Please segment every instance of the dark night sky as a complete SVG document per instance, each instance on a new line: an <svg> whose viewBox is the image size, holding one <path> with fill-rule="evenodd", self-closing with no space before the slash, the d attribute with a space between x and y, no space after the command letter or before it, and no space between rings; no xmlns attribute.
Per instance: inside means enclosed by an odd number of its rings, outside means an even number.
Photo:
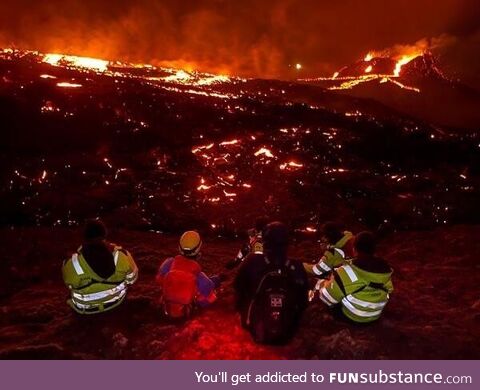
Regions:
<svg viewBox="0 0 480 390"><path fill-rule="evenodd" d="M341 66L361 58L370 50L379 50L398 45L413 44L420 40L431 43L447 73L480 87L480 0L329 0L286 0L272 1L250 0L235 1L219 0L51 0L43 2L35 0L3 0L0 4L0 45L92 56L143 62L178 61L193 64L201 70L220 71L243 75L267 77L294 77L300 75L330 74ZM304 68L297 74L288 64L301 63Z"/></svg>

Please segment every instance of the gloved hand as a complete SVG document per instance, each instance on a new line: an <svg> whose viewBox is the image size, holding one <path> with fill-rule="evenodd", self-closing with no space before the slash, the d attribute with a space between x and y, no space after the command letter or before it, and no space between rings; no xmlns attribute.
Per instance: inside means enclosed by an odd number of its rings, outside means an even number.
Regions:
<svg viewBox="0 0 480 390"><path fill-rule="evenodd" d="M326 282L326 280L324 279L319 279L316 284L314 288L317 291L319 291L323 286Z"/></svg>
<svg viewBox="0 0 480 390"><path fill-rule="evenodd" d="M317 301L319 300L320 290L323 286L326 281L327 280L321 279L319 279L313 289L309 290L308 294L308 298L309 302Z"/></svg>

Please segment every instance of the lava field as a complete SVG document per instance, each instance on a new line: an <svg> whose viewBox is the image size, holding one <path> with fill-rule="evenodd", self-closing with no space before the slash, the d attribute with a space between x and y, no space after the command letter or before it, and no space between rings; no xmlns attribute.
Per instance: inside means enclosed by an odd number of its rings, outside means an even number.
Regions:
<svg viewBox="0 0 480 390"><path fill-rule="evenodd" d="M0 146L0 223L4 226L77 226L87 217L99 215L119 227L168 232L194 227L216 235L236 235L250 225L255 216L263 214L287 221L300 234L311 234L320 220L341 219L349 224L388 229L429 228L440 225L480 222L479 184L480 137L478 133L433 125L371 99L354 97L310 83L236 78L141 65L6 49L0 52L0 109L3 141ZM418 94L390 83L402 93Z"/></svg>

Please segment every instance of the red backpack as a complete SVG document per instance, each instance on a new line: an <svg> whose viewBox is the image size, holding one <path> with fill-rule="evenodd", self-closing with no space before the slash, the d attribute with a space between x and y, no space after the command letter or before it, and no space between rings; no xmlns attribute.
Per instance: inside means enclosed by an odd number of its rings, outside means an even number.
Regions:
<svg viewBox="0 0 480 390"><path fill-rule="evenodd" d="M201 272L201 268L196 261L188 259L182 256L176 256L173 261L170 270L164 277L162 285L163 294L162 301L165 314L172 318L177 318L188 317L190 314L197 295L197 275Z"/></svg>

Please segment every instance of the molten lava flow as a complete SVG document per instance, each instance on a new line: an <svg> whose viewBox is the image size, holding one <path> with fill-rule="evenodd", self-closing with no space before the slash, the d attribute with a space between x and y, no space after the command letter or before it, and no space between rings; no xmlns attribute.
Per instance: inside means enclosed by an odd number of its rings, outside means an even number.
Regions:
<svg viewBox="0 0 480 390"><path fill-rule="evenodd" d="M303 168L303 164L295 162L296 161L289 161L291 162L284 163L279 166L280 169L283 170L294 170L298 169Z"/></svg>
<svg viewBox="0 0 480 390"><path fill-rule="evenodd" d="M229 92L222 93L215 87L222 84L238 84L247 80L237 77L231 77L221 74L200 73L192 68L182 69L159 67L147 64L137 64L118 61L110 61L101 59L56 53L41 53L37 51L19 50L7 48L8 49L0 49L0 57L10 60L23 58L34 59L38 62L51 65L51 66L84 72L92 72L107 77L130 79L139 79L144 83L153 87L184 94L195 95L224 100L239 99L243 93L237 94ZM55 85L62 88L79 88L83 85L72 83L63 82ZM42 73L39 77L46 80L58 78L56 76Z"/></svg>
<svg viewBox="0 0 480 390"><path fill-rule="evenodd" d="M254 154L256 157L262 155L264 155L269 158L273 158L274 156L270 150L266 148L263 147L254 153Z"/></svg>
<svg viewBox="0 0 480 390"><path fill-rule="evenodd" d="M421 92L418 88L406 85L397 80L401 75L401 71L403 66L418 57L424 55L424 49L420 48L412 48L407 53L403 53L390 57L387 52L379 53L370 52L358 63L358 67L364 65L363 74L353 75L343 75L344 73L351 74L351 68L346 66L336 72L330 77L324 77L309 79L302 79L302 81L341 81L340 85L337 83L329 87L330 90L342 90L351 89L357 85L379 79L379 83L385 83L389 82L403 89L415 92ZM395 64L390 74L385 74L385 72L376 72L377 64L382 61L372 61L376 59L386 59L395 60Z"/></svg>
<svg viewBox="0 0 480 390"><path fill-rule="evenodd" d="M224 141L219 144L221 146L234 145L238 143L240 141L236 139L234 139L230 141Z"/></svg>
<svg viewBox="0 0 480 390"><path fill-rule="evenodd" d="M214 145L214 143L209 143L211 144L197 146L192 149L192 153L195 154L203 150L207 150L212 148Z"/></svg>
<svg viewBox="0 0 480 390"><path fill-rule="evenodd" d="M206 75L206 77L201 78L197 81L197 85L211 85L215 84L231 82L231 78L227 76L223 75Z"/></svg>
<svg viewBox="0 0 480 390"><path fill-rule="evenodd" d="M165 77L163 80L167 82L184 83L186 84L188 81L192 79L192 75L191 75L183 70L178 70L175 74Z"/></svg>
<svg viewBox="0 0 480 390"><path fill-rule="evenodd" d="M79 88L83 86L81 84L66 82L62 82L55 84L59 87L66 88Z"/></svg>
<svg viewBox="0 0 480 390"><path fill-rule="evenodd" d="M399 77L400 75L402 66L408 63L421 54L413 54L409 55L405 55L398 59L396 64L395 67L393 75L396 77Z"/></svg>
<svg viewBox="0 0 480 390"><path fill-rule="evenodd" d="M210 189L212 187L210 186L205 184L205 180L206 179L202 178L201 177L200 184L197 188L198 191L205 191Z"/></svg>
<svg viewBox="0 0 480 390"><path fill-rule="evenodd" d="M47 63L53 66L61 66L64 64L67 66L86 69L99 72L103 72L107 71L109 65L109 61L98 59L86 57L73 56L67 55L50 53L43 56L43 62Z"/></svg>

